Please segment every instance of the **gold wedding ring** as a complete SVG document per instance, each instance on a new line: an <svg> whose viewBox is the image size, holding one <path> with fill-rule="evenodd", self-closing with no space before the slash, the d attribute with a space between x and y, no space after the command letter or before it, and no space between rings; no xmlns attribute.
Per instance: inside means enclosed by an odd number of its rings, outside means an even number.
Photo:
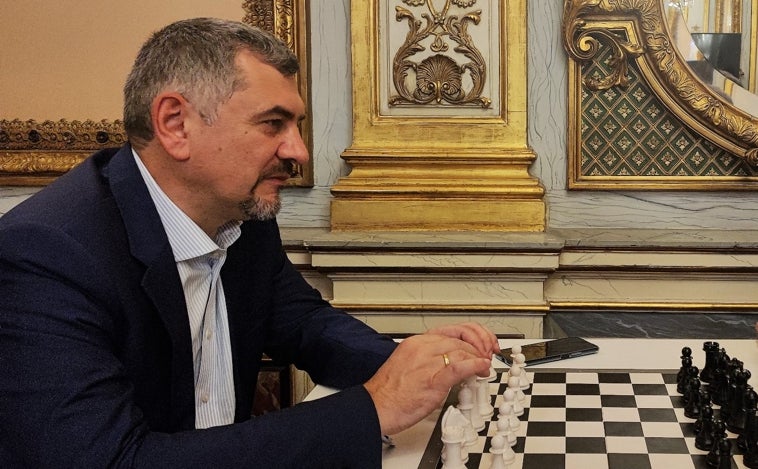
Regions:
<svg viewBox="0 0 758 469"><path fill-rule="evenodd" d="M443 352L442 357L444 361L444 364L446 367L450 365L450 360L447 354Z"/></svg>

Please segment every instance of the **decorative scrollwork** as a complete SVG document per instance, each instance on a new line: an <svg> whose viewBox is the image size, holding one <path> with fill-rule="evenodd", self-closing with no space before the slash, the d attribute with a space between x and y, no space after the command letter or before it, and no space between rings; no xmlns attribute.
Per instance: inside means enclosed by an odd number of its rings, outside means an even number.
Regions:
<svg viewBox="0 0 758 469"><path fill-rule="evenodd" d="M750 164L755 164L758 145L758 119L733 106L717 93L699 80L679 56L668 34L662 0L565 0L563 27L564 46L571 59L581 63L586 63L594 59L601 40L614 48L611 75L600 80L584 80L584 85L593 90L625 85L626 66L630 60L642 61L647 65L640 68L653 89L660 93L662 101L670 103L671 111L684 121L696 123L700 128L710 129L712 134L704 136L742 157ZM627 37L636 37L637 42L627 40L621 35L624 31Z"/></svg>
<svg viewBox="0 0 758 469"><path fill-rule="evenodd" d="M38 122L34 120L22 121L18 119L12 120L0 120L0 147L5 150L42 150L65 151L89 151L110 146L121 146L126 140L122 121L118 120L114 121L103 120L96 122L91 120L79 121L71 121L63 120Z"/></svg>
<svg viewBox="0 0 758 469"><path fill-rule="evenodd" d="M451 2L460 7L469 7L475 4L477 0L446 0L444 7L438 11L431 0L402 0L411 7L419 7L426 3L427 11L421 15L426 24L416 17L411 10L396 5L396 18L398 22L406 20L409 28L405 41L398 49L393 60L393 83L398 94L389 97L389 104L393 106L413 104L420 105L433 104L474 105L489 109L492 100L482 95L486 79L486 64L483 56L474 43L468 32L469 24L479 25L481 18L481 10L467 13L460 18L449 14ZM436 54L417 62L410 60L414 55L427 49L421 42L433 36L429 49ZM445 38L457 43L453 51L469 59L469 63L459 64L447 54L450 46ZM466 73L471 78L471 89L467 91L462 88ZM415 88L409 90L408 83L409 73L415 73Z"/></svg>

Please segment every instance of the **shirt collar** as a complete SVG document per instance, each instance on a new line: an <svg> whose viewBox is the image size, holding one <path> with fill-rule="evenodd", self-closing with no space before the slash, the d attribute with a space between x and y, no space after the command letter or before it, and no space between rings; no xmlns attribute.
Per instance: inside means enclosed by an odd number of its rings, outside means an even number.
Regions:
<svg viewBox="0 0 758 469"><path fill-rule="evenodd" d="M241 221L231 221L221 226L214 240L207 235L202 229L167 196L154 179L134 149L132 149L133 156L160 217L174 254L175 261L179 262L203 256L218 250L225 250L237 240L241 233Z"/></svg>

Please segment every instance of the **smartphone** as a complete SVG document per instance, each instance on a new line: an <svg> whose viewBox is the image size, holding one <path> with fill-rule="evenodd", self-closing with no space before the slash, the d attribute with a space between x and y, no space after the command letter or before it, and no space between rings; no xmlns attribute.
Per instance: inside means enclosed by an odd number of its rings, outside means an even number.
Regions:
<svg viewBox="0 0 758 469"><path fill-rule="evenodd" d="M526 358L525 365L531 365L555 361L592 354L598 352L598 346L584 339L577 337L562 338L524 345L521 346L521 352ZM500 355L497 356L500 360L510 365L512 364L512 348L507 348L502 350Z"/></svg>

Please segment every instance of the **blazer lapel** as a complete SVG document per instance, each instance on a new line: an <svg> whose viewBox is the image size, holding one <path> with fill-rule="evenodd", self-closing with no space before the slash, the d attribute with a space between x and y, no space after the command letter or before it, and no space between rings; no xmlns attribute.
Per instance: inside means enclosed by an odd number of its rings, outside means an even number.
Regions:
<svg viewBox="0 0 758 469"><path fill-rule="evenodd" d="M103 174L109 179L112 192L122 215L132 254L147 267L141 285L154 305L171 339L173 353L172 360L172 403L171 426L177 428L192 429L195 423L194 398L194 377L190 331L184 294L171 248L159 216L135 162L129 145L125 145L113 158Z"/></svg>

